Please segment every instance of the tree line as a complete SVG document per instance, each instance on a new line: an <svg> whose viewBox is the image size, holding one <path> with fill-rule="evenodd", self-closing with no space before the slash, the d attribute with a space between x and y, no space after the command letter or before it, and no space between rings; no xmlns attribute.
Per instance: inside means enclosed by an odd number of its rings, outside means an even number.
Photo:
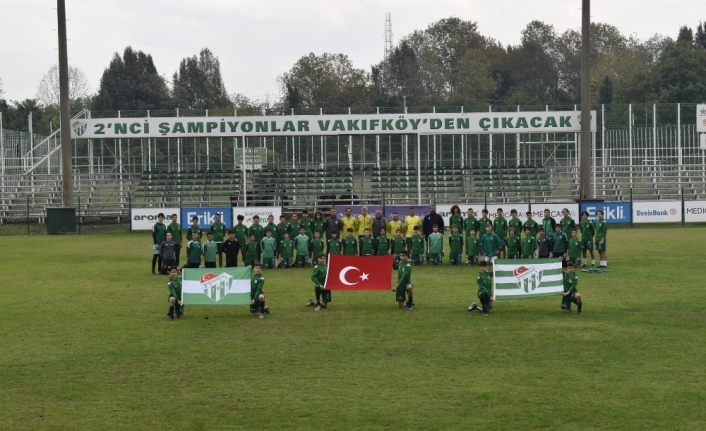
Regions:
<svg viewBox="0 0 706 431"><path fill-rule="evenodd" d="M349 57L342 53L307 54L276 79L281 93L279 99L254 101L240 94L228 94L222 79L219 59L207 47L194 56L183 58L170 81L159 73L150 54L127 47L122 54L115 53L101 78L98 90L93 94L82 71L76 68L70 69L72 113L88 108L94 111L171 111L236 110L260 113L267 109L282 110L351 107L450 106L485 107L492 105L570 105L580 103L581 32L572 28L560 34L552 25L533 20L523 29L520 44L505 46L479 32L477 23L453 17L437 21L424 30L417 30L399 40L388 56L367 70L354 67ZM688 25L680 28L675 39L659 35L643 40L621 33L615 26L592 22L590 54L591 60L591 100L595 103L693 103L706 101L706 24L700 21L694 32ZM27 116L31 111L36 122L35 132L46 133L58 126L58 69L55 65L41 80L35 98L18 101L4 101L0 79L0 109L6 129L27 130Z"/></svg>

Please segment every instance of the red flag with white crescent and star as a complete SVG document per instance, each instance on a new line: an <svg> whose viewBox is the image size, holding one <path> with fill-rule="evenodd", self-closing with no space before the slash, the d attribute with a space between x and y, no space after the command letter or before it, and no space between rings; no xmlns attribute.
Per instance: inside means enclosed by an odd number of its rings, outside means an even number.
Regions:
<svg viewBox="0 0 706 431"><path fill-rule="evenodd" d="M327 290L389 290L392 285L392 276L394 257L393 255L374 256L353 256L335 255L331 254L329 258L327 266L327 275L324 287Z"/></svg>

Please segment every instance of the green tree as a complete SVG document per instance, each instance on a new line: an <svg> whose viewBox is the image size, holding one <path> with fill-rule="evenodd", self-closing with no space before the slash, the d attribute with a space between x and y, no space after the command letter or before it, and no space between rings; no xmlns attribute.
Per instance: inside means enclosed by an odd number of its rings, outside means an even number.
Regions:
<svg viewBox="0 0 706 431"><path fill-rule="evenodd" d="M135 51L131 47L127 47L124 52L122 58L117 52L102 75L98 92L93 101L93 110L146 110L167 109L171 107L168 89L164 80L158 73L151 56L141 51Z"/></svg>
<svg viewBox="0 0 706 431"><path fill-rule="evenodd" d="M600 89L598 102L601 104L609 104L613 102L613 86L612 82L607 74L603 80Z"/></svg>
<svg viewBox="0 0 706 431"><path fill-rule="evenodd" d="M60 100L59 67L57 63L45 73L38 86L36 95L36 99L45 106L59 106ZM79 68L73 66L69 66L69 100L72 101L80 99L86 99L90 97L91 90L85 73Z"/></svg>
<svg viewBox="0 0 706 431"><path fill-rule="evenodd" d="M703 50L706 50L706 21L698 23L696 34L694 37L695 46Z"/></svg>
<svg viewBox="0 0 706 431"><path fill-rule="evenodd" d="M692 47L694 44L694 37L693 32L691 28L687 26L682 26L679 31L677 39L677 45L687 47Z"/></svg>
<svg viewBox="0 0 706 431"><path fill-rule="evenodd" d="M221 76L219 59L207 48L203 48L199 55L182 59L178 69L174 74L172 79L173 89L173 101L176 108L198 110L232 107L232 103L229 99Z"/></svg>
<svg viewBox="0 0 706 431"><path fill-rule="evenodd" d="M370 80L370 76L364 70L354 68L347 55L325 53L320 56L311 53L299 59L290 70L278 78L282 94L282 105L292 107L291 102L298 102L299 106L308 108L333 107L370 106L374 98L374 93Z"/></svg>

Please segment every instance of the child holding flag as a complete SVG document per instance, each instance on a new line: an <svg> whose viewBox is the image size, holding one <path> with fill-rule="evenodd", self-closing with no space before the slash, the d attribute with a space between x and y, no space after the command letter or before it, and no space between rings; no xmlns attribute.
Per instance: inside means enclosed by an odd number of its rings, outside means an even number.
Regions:
<svg viewBox="0 0 706 431"><path fill-rule="evenodd" d="M183 313L183 304L181 303L182 287L182 282L180 277L178 277L178 272L176 267L172 267L170 271L170 278L167 284L169 295L168 299L169 303L169 310L167 315L170 320L174 320L176 315L179 319Z"/></svg>
<svg viewBox="0 0 706 431"><path fill-rule="evenodd" d="M314 267L311 279L315 286L315 293L316 301L315 303L310 299L306 306L316 306L315 310L317 311L323 308L327 308L327 304L331 302L331 291L323 288L326 278L327 269L326 264L326 253L319 253L317 258L318 262ZM323 301L321 300L323 296Z"/></svg>
<svg viewBox="0 0 706 431"><path fill-rule="evenodd" d="M575 303L577 306L578 314L582 315L582 298L580 294L577 290L578 278L575 272L574 262L569 262L567 265L567 272L563 273L563 290L564 290L562 298L561 307L564 311L564 313L571 313L571 303Z"/></svg>
<svg viewBox="0 0 706 431"><path fill-rule="evenodd" d="M408 260L408 252L404 250L399 253L400 261L398 271L398 282L391 290L396 293L396 299L398 303L398 307L402 308L406 306L407 310L412 310L414 304L413 299L413 286L411 282L411 266ZM405 302L406 296L408 301Z"/></svg>
<svg viewBox="0 0 706 431"><path fill-rule="evenodd" d="M261 263L257 262L253 266L253 274L251 278L251 296L250 311L254 317L264 318L265 314L269 314L269 309L265 303L265 298L263 289L265 280L261 273Z"/></svg>
<svg viewBox="0 0 706 431"><path fill-rule="evenodd" d="M479 265L480 272L477 277L478 290L477 295L481 303L481 307L478 307L476 303L472 302L468 309L469 312L477 310L485 316L488 316L489 311L491 308L491 298L492 292L491 275L487 272L488 262L483 260Z"/></svg>

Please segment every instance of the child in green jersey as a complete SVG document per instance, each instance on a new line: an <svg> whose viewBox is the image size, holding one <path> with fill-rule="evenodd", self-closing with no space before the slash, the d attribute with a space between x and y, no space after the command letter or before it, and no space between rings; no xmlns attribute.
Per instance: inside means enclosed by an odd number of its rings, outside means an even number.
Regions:
<svg viewBox="0 0 706 431"><path fill-rule="evenodd" d="M572 237L568 241L568 262L574 263L574 265L580 267L581 263L582 241L578 237L578 233L577 229L572 229Z"/></svg>
<svg viewBox="0 0 706 431"><path fill-rule="evenodd" d="M201 261L202 251L201 244L199 241L197 232L191 232L191 239L187 245L186 253L187 255L187 264L184 266L187 268L199 268Z"/></svg>
<svg viewBox="0 0 706 431"><path fill-rule="evenodd" d="M421 234L419 226L415 226L413 235L409 238L409 242L411 257L411 263L415 265L420 265L423 263L424 255L424 251L425 247L424 238Z"/></svg>
<svg viewBox="0 0 706 431"><path fill-rule="evenodd" d="M276 226L275 230L276 234L275 236L278 244L277 253L277 257L280 258L280 254L279 245L284 238L284 234L289 231L289 225L286 221L286 216L282 215L279 217L280 222Z"/></svg>
<svg viewBox="0 0 706 431"><path fill-rule="evenodd" d="M473 265L478 263L478 256L480 248L480 241L478 237L474 228L470 228L469 234L466 238L466 247L467 261L469 265Z"/></svg>
<svg viewBox="0 0 706 431"><path fill-rule="evenodd" d="M504 247L504 244L502 240L493 230L493 226L487 223L486 228L486 233L480 237L480 247L483 257L483 261L493 264L497 257Z"/></svg>
<svg viewBox="0 0 706 431"><path fill-rule="evenodd" d="M570 212L567 207L562 210L563 218L559 222L560 226L561 224L562 231L567 237L567 238L571 235L571 231L576 227L575 221L570 217Z"/></svg>
<svg viewBox="0 0 706 431"><path fill-rule="evenodd" d="M530 235L534 238L536 239L537 234L539 225L538 224L533 218L532 212L527 210L526 215L527 220L523 223L522 228L525 233L528 227L530 230Z"/></svg>
<svg viewBox="0 0 706 431"><path fill-rule="evenodd" d="M518 213L516 209L511 209L511 217L508 221L508 233L510 228L514 228L516 237L521 239L521 237L523 230L523 224L521 220L518 216Z"/></svg>
<svg viewBox="0 0 706 431"><path fill-rule="evenodd" d="M435 265L441 264L444 251L444 238L443 234L439 232L439 227L436 223L432 227L432 233L428 237L428 246L429 262Z"/></svg>
<svg viewBox="0 0 706 431"><path fill-rule="evenodd" d="M326 266L326 254L320 252L317 256L317 263L314 267L311 279L315 286L314 288L315 292L316 302L309 300L306 305L309 306L315 306L316 312L322 308L327 308L327 304L331 302L331 291L323 289L326 278L327 267Z"/></svg>
<svg viewBox="0 0 706 431"><path fill-rule="evenodd" d="M379 236L375 240L375 254L381 256L390 254L391 245L392 241L387 235L386 229L383 226L380 230Z"/></svg>
<svg viewBox="0 0 706 431"><path fill-rule="evenodd" d="M338 232L331 232L331 238L327 242L327 254L335 254L340 255L342 250L342 243L338 236Z"/></svg>
<svg viewBox="0 0 706 431"><path fill-rule="evenodd" d="M254 317L264 318L265 314L269 314L269 307L266 307L264 291L263 289L265 280L261 273L262 268L260 263L256 262L253 266L253 274L251 278L251 296L250 311ZM254 240L253 238L253 244L258 244Z"/></svg>
<svg viewBox="0 0 706 431"><path fill-rule="evenodd" d="M163 222L165 217L163 213L159 213L155 224L152 229L153 244L152 251L153 249L152 266L152 274L155 275L155 265L158 271L162 271L163 263L162 258L160 252L160 245L164 242L166 238L167 228Z"/></svg>
<svg viewBox="0 0 706 431"><path fill-rule="evenodd" d="M169 292L168 303L169 301L169 309L167 315L170 320L175 320L175 315L178 319L183 313L183 305L181 301L182 291L182 282L180 276L179 278L177 268L173 267L170 270L170 278L167 284Z"/></svg>
<svg viewBox="0 0 706 431"><path fill-rule="evenodd" d="M199 219L197 216L193 216L192 219L192 223L187 230L186 235L187 240L192 240L192 235L193 233L197 233L197 238L200 243L202 239L203 232L199 224Z"/></svg>
<svg viewBox="0 0 706 431"><path fill-rule="evenodd" d="M318 230L313 230L313 238L311 241L311 249L312 255L317 257L317 261L319 255L324 252L325 244L324 240L321 236L321 232Z"/></svg>
<svg viewBox="0 0 706 431"><path fill-rule="evenodd" d="M173 214L171 217L171 223L167 227L167 232L172 233L172 240L175 245L175 249L176 265L178 266L180 262L180 256L182 240L182 229L181 224L177 222L177 214Z"/></svg>
<svg viewBox="0 0 706 431"><path fill-rule="evenodd" d="M347 236L342 240L343 255L350 256L356 256L358 251L357 241L353 234L353 228L347 228Z"/></svg>
<svg viewBox="0 0 706 431"><path fill-rule="evenodd" d="M262 254L263 262L263 266L269 269L275 268L276 266L275 252L277 247L277 243L276 239L272 235L272 229L265 229L265 236L260 242L260 249Z"/></svg>
<svg viewBox="0 0 706 431"><path fill-rule="evenodd" d="M578 315L582 314L582 298L580 294L577 290L578 278L575 272L575 267L572 261L567 264L567 272L563 273L563 290L564 290L561 303L561 307L564 313L571 313L571 303L575 303L577 305Z"/></svg>
<svg viewBox="0 0 706 431"><path fill-rule="evenodd" d="M275 245L279 245L279 241L283 238L278 237L277 230L277 226L274 222L274 216L270 214L267 219L268 221L267 225L265 227L265 232L269 229L271 232L271 236L274 240L275 241ZM276 256L276 251L277 247L275 247L275 258Z"/></svg>
<svg viewBox="0 0 706 431"><path fill-rule="evenodd" d="M508 231L508 236L506 240L507 252L507 259L519 259L519 255L521 244L521 240L519 235L516 235L515 228L511 227Z"/></svg>
<svg viewBox="0 0 706 431"><path fill-rule="evenodd" d="M459 232L463 232L464 223L464 219L460 209L458 205L453 205L450 210L451 214L449 221L449 227L453 230L453 226L457 226Z"/></svg>
<svg viewBox="0 0 706 431"><path fill-rule="evenodd" d="M243 263L245 260L246 245L248 237L248 228L243 224L244 216L240 213L237 217L237 225L233 226L233 230L240 246L240 252Z"/></svg>
<svg viewBox="0 0 706 431"><path fill-rule="evenodd" d="M503 246L498 254L499 259L505 257L505 246L507 238L508 229L508 225L507 221L504 217L504 212L501 208L497 208L496 216L493 222L494 231L503 242Z"/></svg>
<svg viewBox="0 0 706 431"><path fill-rule="evenodd" d="M401 229L397 229L395 238L393 241L393 247L394 259L393 268L398 270L399 264L401 260L400 256L401 252L406 251L407 242L405 238L403 237ZM419 226L415 226L415 233L419 235Z"/></svg>
<svg viewBox="0 0 706 431"><path fill-rule="evenodd" d="M210 231L213 235L213 240L216 244L219 267L223 267L223 243L225 236L226 226L222 223L221 218L221 214L217 213L214 218L214 223L210 227Z"/></svg>
<svg viewBox="0 0 706 431"><path fill-rule="evenodd" d="M530 259L534 258L537 250L537 243L536 238L532 235L532 231L530 226L525 226L525 236L522 240L521 251L522 249L522 259Z"/></svg>
<svg viewBox="0 0 706 431"><path fill-rule="evenodd" d="M459 232L459 227L456 225L452 225L452 232L449 236L449 262L454 265L461 264L462 262L463 236L457 232Z"/></svg>
<svg viewBox="0 0 706 431"><path fill-rule="evenodd" d="M307 266L307 262L310 245L309 237L306 234L306 229L302 225L299 229L299 235L295 237L294 242L294 246L296 253L296 257L295 266L302 267L302 268Z"/></svg>
<svg viewBox="0 0 706 431"><path fill-rule="evenodd" d="M595 235L595 224L590 220L588 211L582 211L582 219L579 225L581 230L581 236L583 252L582 253L582 266L587 267L587 252L590 251L591 259L591 266L594 267L595 263L594 246L593 239Z"/></svg>
<svg viewBox="0 0 706 431"><path fill-rule="evenodd" d="M257 262L259 265L259 260L258 256L259 250L259 245L257 241L254 233L248 236L248 242L245 247L246 251L245 250L244 266L248 266L253 267Z"/></svg>
<svg viewBox="0 0 706 431"><path fill-rule="evenodd" d="M601 209L596 211L597 220L596 225L596 237L595 235L596 250L598 251L599 255L600 262L599 267L603 268L607 268L607 255L606 251L607 247L607 223L604 219L604 213Z"/></svg>
<svg viewBox="0 0 706 431"><path fill-rule="evenodd" d="M290 238L289 232L284 232L284 238L281 242L280 240L279 251L281 261L279 267L282 268L288 268L292 266L293 251L294 247L293 242Z"/></svg>
<svg viewBox="0 0 706 431"><path fill-rule="evenodd" d="M398 303L398 307L401 308L405 307L411 311L414 305L413 296L413 286L411 282L411 266L408 260L408 255L407 251L403 250L399 253L400 261L398 271L398 279L397 284L390 289L396 293L396 299Z"/></svg>
<svg viewBox="0 0 706 431"><path fill-rule="evenodd" d="M562 232L562 228L560 224L556 224L555 228L555 232L552 238L552 257L562 259L562 266L566 267L567 258L568 240L566 234Z"/></svg>
<svg viewBox="0 0 706 431"><path fill-rule="evenodd" d="M203 245L204 267L207 268L216 268L216 259L218 250L218 246L214 239L213 233L209 231L207 234L207 241Z"/></svg>
<svg viewBox="0 0 706 431"><path fill-rule="evenodd" d="M479 272L477 279L478 290L477 295L481 303L481 307L478 307L476 303L472 302L468 309L469 312L477 310L485 316L488 316L489 311L492 307L491 304L492 290L491 275L487 272L488 266L488 261L482 261L479 265Z"/></svg>
<svg viewBox="0 0 706 431"><path fill-rule="evenodd" d="M374 239L371 235L370 229L366 228L364 230L364 236L361 237L359 241L360 243L361 256L372 256L374 249Z"/></svg>
<svg viewBox="0 0 706 431"><path fill-rule="evenodd" d="M257 214L253 218L253 223L248 229L248 235L255 235L255 240L257 255L256 259L259 263L261 253L259 247L260 242L264 235L264 227L260 223L260 218Z"/></svg>

